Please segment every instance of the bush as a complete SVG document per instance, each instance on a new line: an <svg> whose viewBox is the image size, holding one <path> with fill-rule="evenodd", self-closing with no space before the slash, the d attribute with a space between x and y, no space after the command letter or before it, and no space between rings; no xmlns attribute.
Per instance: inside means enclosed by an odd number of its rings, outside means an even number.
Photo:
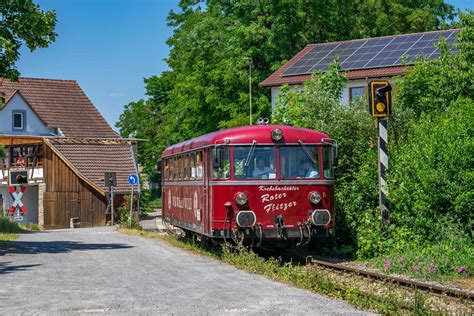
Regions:
<svg viewBox="0 0 474 316"><path fill-rule="evenodd" d="M434 241L438 236L438 232L433 229L434 225L443 218L449 219L454 222L459 222L463 225L465 234L470 234L473 229L474 193L474 138L474 100L460 99L449 107L447 111L435 116L424 115L418 123L412 122L408 141L393 150L393 162L389 171L390 192L389 197L393 204L392 220L395 225L409 227L412 234L426 241Z"/></svg>
<svg viewBox="0 0 474 316"><path fill-rule="evenodd" d="M20 233L24 231L22 227L17 223L12 221L5 217L1 216L0 217L0 233Z"/></svg>
<svg viewBox="0 0 474 316"><path fill-rule="evenodd" d="M140 223L136 221L132 213L132 219L131 228L130 225L130 196L128 195L124 197L124 203L117 209L116 214L118 221L120 224L120 226L129 228L142 229ZM134 201L134 209L136 206L136 201Z"/></svg>

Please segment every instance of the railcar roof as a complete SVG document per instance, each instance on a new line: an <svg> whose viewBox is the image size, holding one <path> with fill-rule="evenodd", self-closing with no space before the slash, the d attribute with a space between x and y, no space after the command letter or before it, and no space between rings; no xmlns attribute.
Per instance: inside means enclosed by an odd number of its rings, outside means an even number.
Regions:
<svg viewBox="0 0 474 316"><path fill-rule="evenodd" d="M194 149L219 144L226 144L226 141L229 145L238 144L251 144L254 139L259 144L266 144L273 143L271 136L272 129L278 128L282 130L284 137L280 143L287 144L297 144L299 140L307 144L313 143L321 143L321 139L329 138L326 134L313 130L289 126L277 125L252 125L227 129L203 135L171 146L164 150L163 157Z"/></svg>

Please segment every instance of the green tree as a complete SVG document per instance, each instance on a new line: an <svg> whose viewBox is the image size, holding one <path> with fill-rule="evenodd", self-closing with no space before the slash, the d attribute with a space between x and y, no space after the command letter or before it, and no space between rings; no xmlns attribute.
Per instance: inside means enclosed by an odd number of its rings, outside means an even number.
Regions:
<svg viewBox="0 0 474 316"><path fill-rule="evenodd" d="M20 55L19 51L21 46L24 44L32 51L38 48L42 48L46 47L55 40L56 36L54 30L56 23L56 16L54 11L42 11L40 7L31 0L3 0L0 4L0 16L1 20L0 25L0 77L12 79L15 79L20 75L14 64L18 61Z"/></svg>
<svg viewBox="0 0 474 316"><path fill-rule="evenodd" d="M223 128L248 124L249 118L248 70L250 57L253 64L253 119L270 115L269 89L257 87L259 83L308 44L357 38L439 29L444 28L454 15L453 7L439 0L403 1L366 0L348 1L294 0L290 1L264 0L259 1L249 0L211 0L207 1L191 0L181 0L179 12L169 12L168 23L173 29L173 35L167 40L171 50L167 60L170 70L161 76L149 79L167 81L166 99L159 102L153 101L155 94L159 97L163 89L155 91L146 86L150 100L128 104L121 121L118 125L123 135L133 134L147 139L150 149L142 149L141 162L156 161L160 151L167 145ZM141 110L153 106L160 104L159 119L145 116L155 115L153 110ZM150 125L159 133L149 132Z"/></svg>
<svg viewBox="0 0 474 316"><path fill-rule="evenodd" d="M138 158L140 165L144 167L147 173L152 174L155 172L156 164L160 159L161 153L164 148L172 144L172 140L168 137L164 137L165 133L164 129L163 120L165 108L169 100L168 94L171 88L169 79L170 73L166 72L160 77L152 77L144 80L145 83L146 93L149 98L145 100L143 99L127 104L116 125L120 130L122 137L135 137L146 141L139 142Z"/></svg>
<svg viewBox="0 0 474 316"><path fill-rule="evenodd" d="M247 57L254 61L254 83L260 82L283 63L299 51L307 44L383 35L439 29L447 26L446 22L453 18L453 7L441 1L337 1L281 1L269 0L255 1L251 0L233 1L226 0L196 1L182 0L180 4L182 11L178 13L171 12L168 21L175 31L168 41L171 51L168 63L174 74L176 80L170 95L172 113L170 124L179 140L227 127L248 124L248 88ZM269 115L268 90L254 85L253 93L256 117Z"/></svg>

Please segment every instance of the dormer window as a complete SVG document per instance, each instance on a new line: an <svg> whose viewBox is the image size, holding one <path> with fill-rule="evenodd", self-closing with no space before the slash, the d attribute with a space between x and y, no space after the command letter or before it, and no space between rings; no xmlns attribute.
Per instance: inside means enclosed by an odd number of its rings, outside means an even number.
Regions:
<svg viewBox="0 0 474 316"><path fill-rule="evenodd" d="M12 125L13 131L23 131L25 130L26 122L26 111L17 110L13 110L15 111L12 111Z"/></svg>

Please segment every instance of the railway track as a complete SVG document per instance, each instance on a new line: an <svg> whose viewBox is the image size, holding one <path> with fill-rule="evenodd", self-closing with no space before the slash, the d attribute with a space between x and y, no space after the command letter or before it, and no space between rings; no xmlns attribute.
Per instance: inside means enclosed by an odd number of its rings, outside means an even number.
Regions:
<svg viewBox="0 0 474 316"><path fill-rule="evenodd" d="M278 253L265 248L263 252L257 252L267 258L271 256L278 258L283 261L297 262L301 264L307 264L316 265L329 270L361 276L370 279L392 284L406 288L419 290L441 296L446 296L467 301L474 303L474 291L467 291L455 288L407 278L390 275L369 270L323 260L313 258L312 256L303 256L292 253Z"/></svg>
<svg viewBox="0 0 474 316"><path fill-rule="evenodd" d="M344 272L359 275L368 278L398 285L407 288L420 290L433 293L438 295L447 296L460 299L468 300L474 303L474 293L471 291L466 291L450 287L447 287L435 284L399 277L353 267L321 260L314 259L309 257L306 263L317 265L322 267L340 272Z"/></svg>

